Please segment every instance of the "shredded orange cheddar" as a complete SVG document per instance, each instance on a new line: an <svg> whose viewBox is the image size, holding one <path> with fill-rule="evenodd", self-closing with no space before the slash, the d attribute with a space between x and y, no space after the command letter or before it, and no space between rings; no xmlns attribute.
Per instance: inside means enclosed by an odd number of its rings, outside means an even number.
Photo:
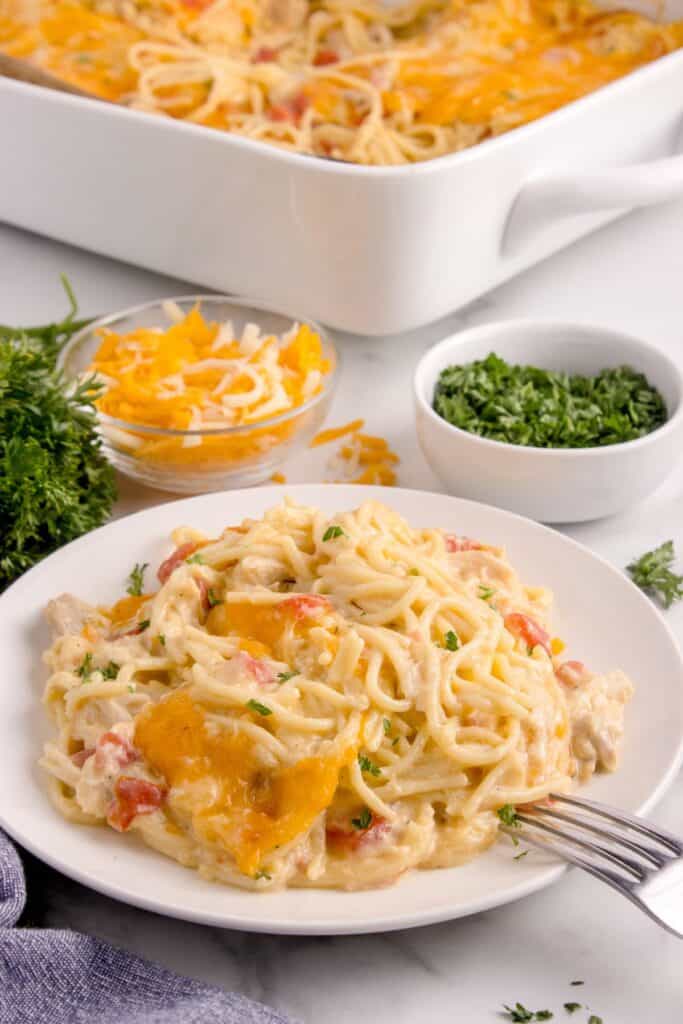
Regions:
<svg viewBox="0 0 683 1024"><path fill-rule="evenodd" d="M342 445L331 460L331 470L334 476L342 471L343 479L336 478L335 482L362 484L374 484L386 486L394 486L398 480L394 468L400 461L398 455L391 450L387 441L381 437L361 433L364 426L364 420L356 420L339 428L332 428L324 431L315 438L311 446L327 443L332 440L349 437L348 442Z"/></svg>
<svg viewBox="0 0 683 1024"><path fill-rule="evenodd" d="M340 427L323 430L314 437L310 444L311 448L321 446L351 434L356 433L364 428L364 419L356 419Z"/></svg>
<svg viewBox="0 0 683 1024"><path fill-rule="evenodd" d="M230 325L207 321L197 307L168 328L139 328L122 335L103 328L100 345L90 368L104 381L105 391L97 401L99 411L124 424L108 427L118 448L123 448L138 459L177 466L208 467L261 455L293 434L298 427L295 419L270 427L264 422L296 409L320 392L331 365L324 352L322 340L307 324L295 325L282 337L262 333L256 324L248 324L238 339ZM135 430L137 426L175 431L217 431L187 437L156 435ZM253 425L258 428L245 435L219 433L220 429Z"/></svg>

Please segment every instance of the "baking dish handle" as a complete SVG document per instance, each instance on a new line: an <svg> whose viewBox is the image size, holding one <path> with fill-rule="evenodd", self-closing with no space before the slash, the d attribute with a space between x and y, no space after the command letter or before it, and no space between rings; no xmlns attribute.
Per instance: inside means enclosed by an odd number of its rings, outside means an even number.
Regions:
<svg viewBox="0 0 683 1024"><path fill-rule="evenodd" d="M503 232L502 248L504 256L510 258L517 256L527 243L531 243L542 229L565 218L648 206L683 196L683 154L654 161L617 168L608 168L585 172L543 174L527 182L522 188L513 202Z"/></svg>

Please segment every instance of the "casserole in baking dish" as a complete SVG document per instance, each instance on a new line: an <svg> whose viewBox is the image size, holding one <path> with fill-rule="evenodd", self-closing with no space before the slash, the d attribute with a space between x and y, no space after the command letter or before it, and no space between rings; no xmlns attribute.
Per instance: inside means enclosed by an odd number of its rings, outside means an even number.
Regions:
<svg viewBox="0 0 683 1024"><path fill-rule="evenodd" d="M259 297L289 313L304 308L331 325L369 334L405 330L441 316L582 234L635 205L658 201L683 193L683 163L679 158L663 159L677 150L683 75L683 55L677 51L541 119L461 152L407 167L367 167L318 159L189 124L47 91L5 80L0 83L0 114L11 142L0 166L0 216L7 221L202 284Z"/></svg>

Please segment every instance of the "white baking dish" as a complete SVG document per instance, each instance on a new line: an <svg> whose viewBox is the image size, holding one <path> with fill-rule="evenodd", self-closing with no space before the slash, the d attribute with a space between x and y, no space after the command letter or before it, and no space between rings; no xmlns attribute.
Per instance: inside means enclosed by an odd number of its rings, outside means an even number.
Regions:
<svg viewBox="0 0 683 1024"><path fill-rule="evenodd" d="M410 329L442 316L628 209L683 195L683 156L677 156L683 112L683 50L658 61L534 123L460 153L407 167L369 168L293 154L262 143L1 78L0 123L4 142L0 156L0 219L91 250L210 287L255 298L294 316L298 313L356 333L383 334Z"/></svg>

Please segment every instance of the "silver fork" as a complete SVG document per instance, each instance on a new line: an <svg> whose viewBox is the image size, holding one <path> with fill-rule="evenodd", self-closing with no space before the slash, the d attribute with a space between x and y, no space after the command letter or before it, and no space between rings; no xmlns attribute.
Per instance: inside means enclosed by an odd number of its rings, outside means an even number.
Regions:
<svg viewBox="0 0 683 1024"><path fill-rule="evenodd" d="M547 801L526 805L517 810L514 826L504 825L502 830L517 839L555 854L587 871L617 890L658 923L676 936L683 938L683 840L636 817L599 803L570 796L551 794Z"/></svg>

